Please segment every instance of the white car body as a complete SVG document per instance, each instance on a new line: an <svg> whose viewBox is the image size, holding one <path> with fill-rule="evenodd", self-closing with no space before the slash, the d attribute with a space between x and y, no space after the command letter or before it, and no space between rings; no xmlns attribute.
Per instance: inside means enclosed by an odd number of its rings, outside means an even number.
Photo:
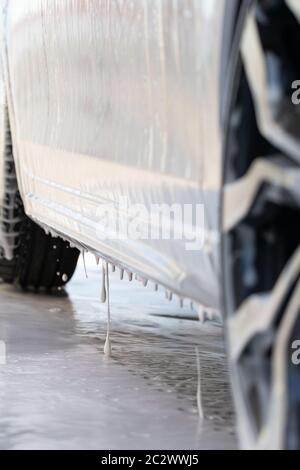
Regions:
<svg viewBox="0 0 300 470"><path fill-rule="evenodd" d="M219 81L225 0L150 1L81 0L31 1L10 0L4 8L4 35L3 60L9 112L18 182L27 215L43 226L123 267L127 268L166 287L179 295L213 308L219 309L219 206L221 182L221 146ZM116 215L122 213L124 201L127 205L140 204L149 209L152 204L204 205L204 227L185 227L186 231L199 232L204 229L201 246L196 250L186 250L186 240L118 239L114 236L100 237L99 207L109 204ZM113 231L112 227L105 226L102 231Z"/></svg>

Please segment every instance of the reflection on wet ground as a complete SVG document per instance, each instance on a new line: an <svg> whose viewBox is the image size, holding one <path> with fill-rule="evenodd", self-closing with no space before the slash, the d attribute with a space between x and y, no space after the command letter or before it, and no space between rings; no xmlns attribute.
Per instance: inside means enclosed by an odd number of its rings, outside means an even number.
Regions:
<svg viewBox="0 0 300 470"><path fill-rule="evenodd" d="M106 306L100 303L101 276L100 269L91 263L88 267L88 281L81 265L68 289L69 297L45 297L19 293L6 286L0 287L0 340L5 341L7 349L7 364L0 367L0 448L53 448L122 449L135 448L172 449L231 448L236 446L233 409L227 371L221 327L215 323L202 325L194 320L189 307L181 310L175 301L167 302L162 292L154 293L150 286L146 289L136 282L120 281L117 274L111 274L111 296L113 357L109 359L102 357L106 331ZM197 388L196 347L200 354L202 395L205 418L203 422L199 421L196 398Z"/></svg>

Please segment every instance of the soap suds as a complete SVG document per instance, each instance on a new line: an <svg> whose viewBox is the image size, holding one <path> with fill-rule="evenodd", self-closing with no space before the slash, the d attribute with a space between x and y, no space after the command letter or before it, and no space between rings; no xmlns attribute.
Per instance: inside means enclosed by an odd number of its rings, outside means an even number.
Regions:
<svg viewBox="0 0 300 470"><path fill-rule="evenodd" d="M106 301L107 296L106 291L106 270L105 263L106 262L102 261L102 279L101 296L101 303L105 303Z"/></svg>
<svg viewBox="0 0 300 470"><path fill-rule="evenodd" d="M110 325L111 321L110 308L110 297L109 276L109 267L107 261L106 263L105 270L106 290L107 311L107 332L106 339L104 347L104 355L107 357L111 357L112 353L112 350L110 336Z"/></svg>
<svg viewBox="0 0 300 470"><path fill-rule="evenodd" d="M87 270L86 265L85 255L85 251L83 251L82 254L83 262L84 270L86 278L88 278Z"/></svg>

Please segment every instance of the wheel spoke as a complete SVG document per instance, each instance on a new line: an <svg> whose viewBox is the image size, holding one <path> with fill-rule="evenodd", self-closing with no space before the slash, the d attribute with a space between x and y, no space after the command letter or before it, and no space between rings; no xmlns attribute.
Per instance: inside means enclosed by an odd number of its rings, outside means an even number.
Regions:
<svg viewBox="0 0 300 470"><path fill-rule="evenodd" d="M300 272L300 249L299 247L293 257L281 275L273 290L270 294L265 294L253 295L246 300L236 314L229 318L228 323L228 327L230 343L230 353L232 361L237 361L247 344L254 336L267 330L272 324L280 308L293 284L296 282Z"/></svg>
<svg viewBox="0 0 300 470"><path fill-rule="evenodd" d="M282 151L292 157L296 162L300 163L299 139L299 135L293 135L287 132L274 118L270 106L269 99L267 73L265 54L262 46L257 24L255 17L255 8L249 14L245 24L241 46L241 52L246 70L246 72L251 89L255 104L258 125L261 133L271 142Z"/></svg>
<svg viewBox="0 0 300 470"><path fill-rule="evenodd" d="M272 376L271 389L270 404L267 422L265 423L258 439L258 447L261 449L283 449L285 446L285 431L287 423L288 404L287 375L287 361L286 354L289 348L289 343L291 335L299 313L300 285L299 281L288 305L276 336L272 360Z"/></svg>
<svg viewBox="0 0 300 470"><path fill-rule="evenodd" d="M244 177L234 182L229 184L225 187L224 198L224 209L223 228L226 233L237 225L249 212L261 187L264 183L269 184L275 187L286 190L300 201L300 169L279 158L267 160L268 159L260 158L255 160Z"/></svg>
<svg viewBox="0 0 300 470"><path fill-rule="evenodd" d="M245 449L260 450L277 450L285 448L285 433L287 422L288 407L287 390L287 368L286 353L289 348L289 342L293 328L299 314L300 282L298 283L287 307L278 331L274 340L271 369L272 377L270 387L270 394L268 404L268 408L265 420L258 434L256 434L253 430L250 424L249 413L239 389L237 396L240 409L239 420L240 435Z"/></svg>
<svg viewBox="0 0 300 470"><path fill-rule="evenodd" d="M288 4L291 10L298 19L299 23L300 21L300 5L298 0L287 0L287 4Z"/></svg>

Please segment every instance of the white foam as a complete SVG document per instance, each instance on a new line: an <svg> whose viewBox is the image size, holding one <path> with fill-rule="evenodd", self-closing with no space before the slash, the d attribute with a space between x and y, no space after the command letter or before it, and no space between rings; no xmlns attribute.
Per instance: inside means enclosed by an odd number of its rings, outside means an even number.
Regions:
<svg viewBox="0 0 300 470"><path fill-rule="evenodd" d="M106 272L105 263L106 262L102 261L102 278L101 295L101 302L104 303L106 302L107 295L106 290Z"/></svg>
<svg viewBox="0 0 300 470"><path fill-rule="evenodd" d="M108 263L106 261L105 271L106 287L107 315L107 332L106 339L104 347L104 353L106 357L111 357L112 353L112 349L110 335L111 316L110 311L110 297L109 276L109 272Z"/></svg>

